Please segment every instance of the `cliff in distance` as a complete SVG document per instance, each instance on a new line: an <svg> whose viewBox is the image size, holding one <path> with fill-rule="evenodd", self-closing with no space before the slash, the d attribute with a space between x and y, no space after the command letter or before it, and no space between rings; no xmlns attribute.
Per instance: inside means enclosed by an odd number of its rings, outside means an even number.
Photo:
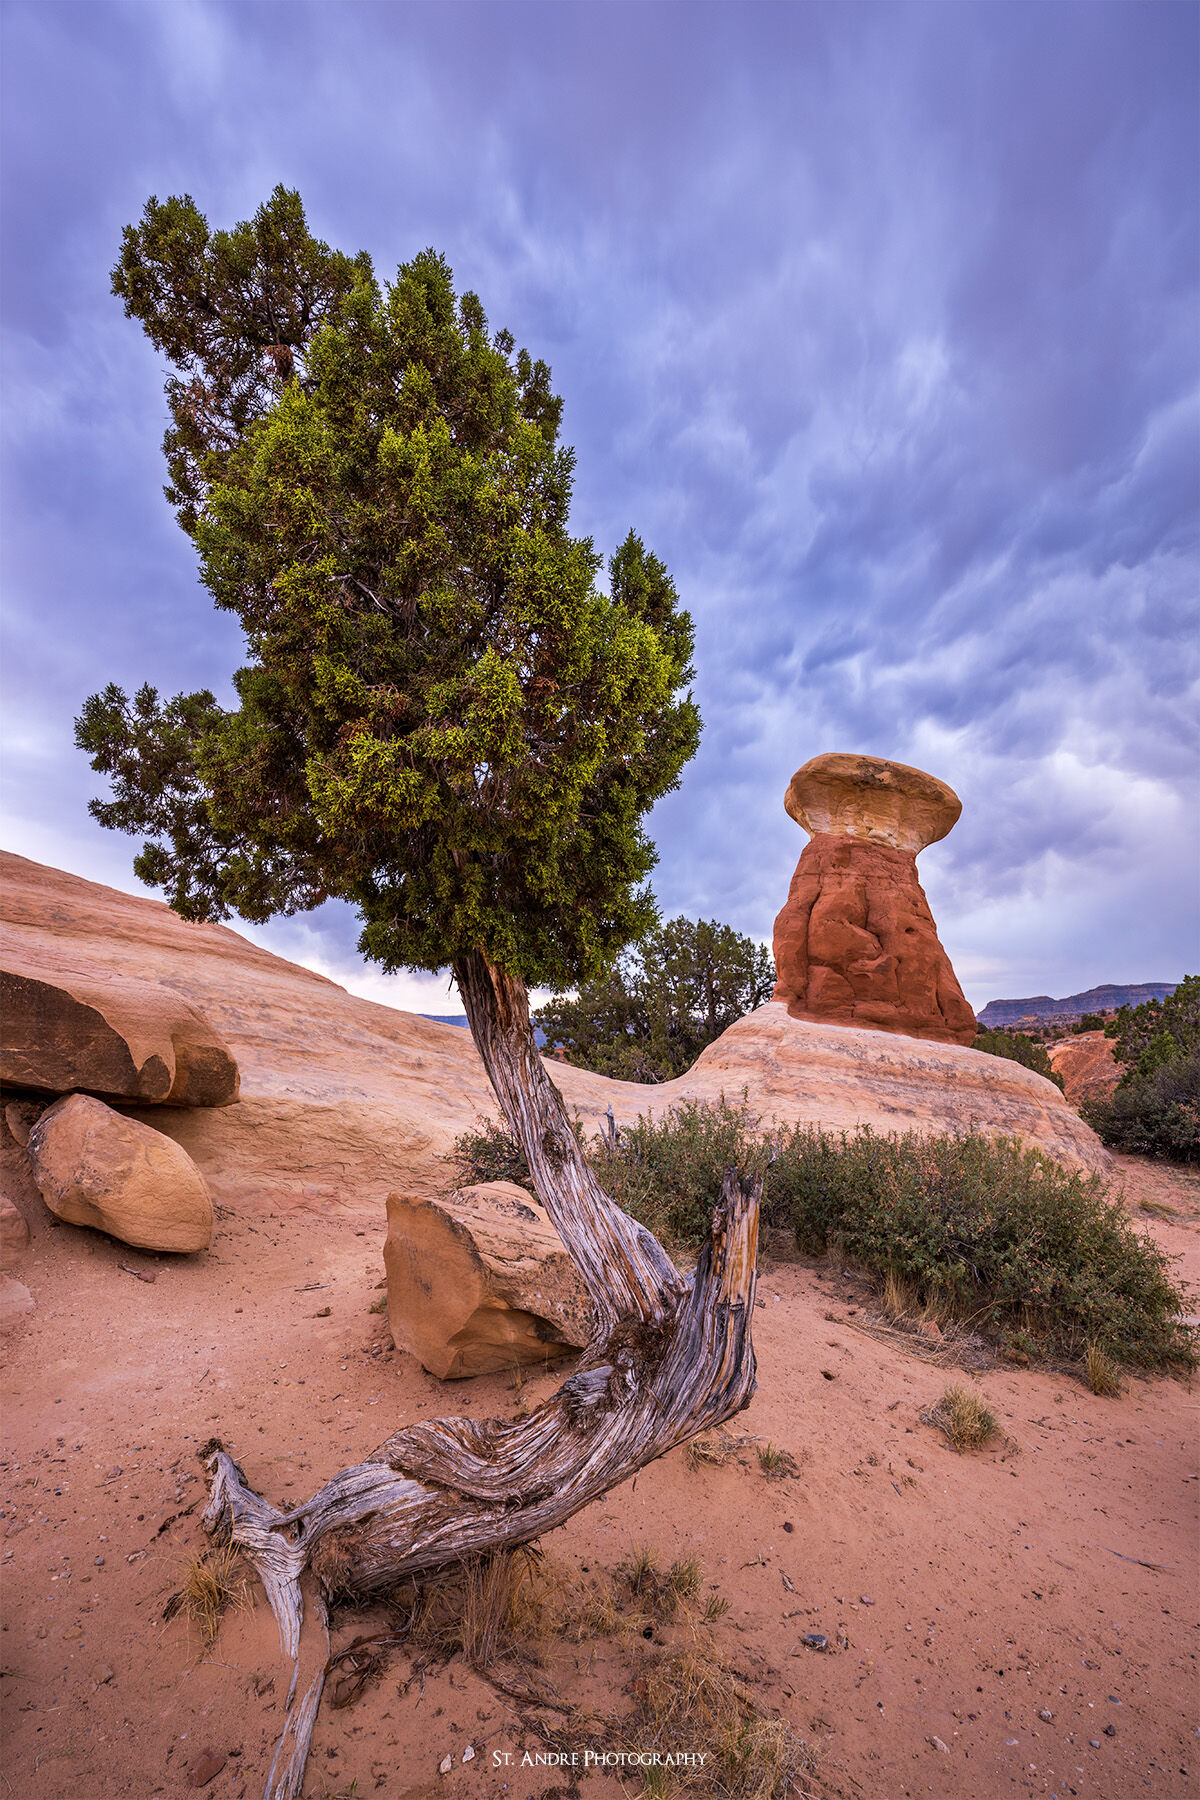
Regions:
<svg viewBox="0 0 1200 1800"><path fill-rule="evenodd" d="M1152 999L1164 999L1174 992L1177 983L1151 983L1135 985L1103 985L1058 1000L1045 995L1016 999L991 1000L978 1016L980 1029L996 1029L1010 1026L1026 1019L1047 1021L1078 1018L1088 1013L1111 1012L1124 1005L1138 1006Z"/></svg>

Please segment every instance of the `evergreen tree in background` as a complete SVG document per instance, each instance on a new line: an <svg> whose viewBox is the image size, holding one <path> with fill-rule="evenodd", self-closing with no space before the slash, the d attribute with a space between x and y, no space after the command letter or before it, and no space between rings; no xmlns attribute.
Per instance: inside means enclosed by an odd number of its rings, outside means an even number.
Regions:
<svg viewBox="0 0 1200 1800"><path fill-rule="evenodd" d="M606 1075L639 1082L663 1082L686 1071L703 1049L738 1019L769 1000L775 983L774 962L768 950L724 924L678 918L656 927L623 953L611 970L581 988L576 999L554 1000L535 1014L550 1046L562 1046L571 1062Z"/></svg>

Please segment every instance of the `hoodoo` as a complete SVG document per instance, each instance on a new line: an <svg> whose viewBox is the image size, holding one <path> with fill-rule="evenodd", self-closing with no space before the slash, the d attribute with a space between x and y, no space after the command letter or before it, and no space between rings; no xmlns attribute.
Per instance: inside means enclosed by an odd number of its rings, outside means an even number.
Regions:
<svg viewBox="0 0 1200 1800"><path fill-rule="evenodd" d="M865 755L825 754L812 759L794 774L784 799L787 812L810 834L773 930L777 983L773 996L796 1018L889 1031L922 1039L970 1045L977 1025L941 943L914 865L918 851L947 835L961 814L961 801L947 784L916 768Z"/></svg>

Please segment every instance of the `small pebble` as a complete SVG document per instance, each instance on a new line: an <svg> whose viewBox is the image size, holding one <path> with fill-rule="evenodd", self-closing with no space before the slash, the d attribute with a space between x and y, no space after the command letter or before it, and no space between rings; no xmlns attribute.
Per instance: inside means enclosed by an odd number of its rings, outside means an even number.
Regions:
<svg viewBox="0 0 1200 1800"><path fill-rule="evenodd" d="M439 1773L444 1774L449 1773L453 1766L453 1759L452 1754L447 1754L443 1759L439 1765Z"/></svg>
<svg viewBox="0 0 1200 1800"><path fill-rule="evenodd" d="M226 1756L211 1748L206 1748L189 1770L188 1783L193 1789L208 1785L225 1766Z"/></svg>
<svg viewBox="0 0 1200 1800"><path fill-rule="evenodd" d="M94 1566L98 1568L105 1566L105 1560L104 1556L100 1555L94 1559Z"/></svg>
<svg viewBox="0 0 1200 1800"><path fill-rule="evenodd" d="M937 1751L945 1754L949 1754L949 1746L938 1736L934 1735L927 1738L927 1742Z"/></svg>
<svg viewBox="0 0 1200 1800"><path fill-rule="evenodd" d="M1110 1723L1103 1728L1105 1735L1111 1738L1117 1735L1115 1726Z"/></svg>
<svg viewBox="0 0 1200 1800"><path fill-rule="evenodd" d="M1091 1747L1096 1748L1100 1748L1100 1740L1096 1739L1090 1739L1089 1742Z"/></svg>
<svg viewBox="0 0 1200 1800"><path fill-rule="evenodd" d="M864 1594L865 1595L860 1595L860 1604L870 1607L875 1605L874 1599Z"/></svg>
<svg viewBox="0 0 1200 1800"><path fill-rule="evenodd" d="M1053 1713L1049 1709L1043 1708L1038 1712L1038 1718L1046 1722L1052 1722L1054 1717Z"/></svg>
<svg viewBox="0 0 1200 1800"><path fill-rule="evenodd" d="M465 1764L474 1759L476 1753L473 1746L468 1745L465 1750L462 1757L462 1763Z"/></svg>
<svg viewBox="0 0 1200 1800"><path fill-rule="evenodd" d="M805 1646L818 1651L825 1651L828 1647L828 1639L825 1634L814 1632L803 1634L802 1642Z"/></svg>

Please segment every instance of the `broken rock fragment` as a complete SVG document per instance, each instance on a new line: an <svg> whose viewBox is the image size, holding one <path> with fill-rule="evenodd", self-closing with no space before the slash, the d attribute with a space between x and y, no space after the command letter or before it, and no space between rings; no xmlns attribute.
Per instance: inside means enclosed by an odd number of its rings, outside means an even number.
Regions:
<svg viewBox="0 0 1200 1800"><path fill-rule="evenodd" d="M437 1200L412 1199L396 1193L388 1197L385 1260L389 1325L397 1345L412 1352L430 1373L444 1380L546 1362L588 1342L592 1323L592 1306L575 1265L545 1211L524 1189L506 1181L476 1184Z"/></svg>
<svg viewBox="0 0 1200 1800"><path fill-rule="evenodd" d="M124 975L110 977L53 966L47 958L40 961L21 945L5 945L0 991L3 1021L0 1039L0 1078L8 1086L55 1094L86 1090L104 1098L189 1107L225 1106L238 1098L238 1071L234 1057L205 1018L169 986Z"/></svg>

